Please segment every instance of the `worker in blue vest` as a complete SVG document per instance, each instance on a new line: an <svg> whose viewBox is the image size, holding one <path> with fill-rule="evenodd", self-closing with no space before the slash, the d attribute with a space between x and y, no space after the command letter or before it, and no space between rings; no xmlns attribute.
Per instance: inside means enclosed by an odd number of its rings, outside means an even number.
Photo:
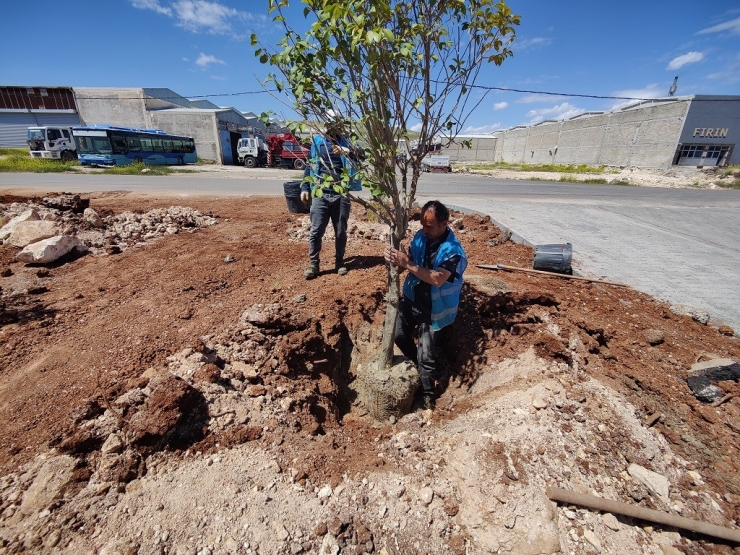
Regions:
<svg viewBox="0 0 740 555"><path fill-rule="evenodd" d="M404 355L417 366L421 383L421 409L433 409L436 397L434 383L437 366L439 332L454 321L457 314L464 272L467 266L467 259L461 244L448 225L449 211L441 202L434 200L426 203L421 210L421 229L414 236L410 245L410 254L387 246L384 255L386 261L408 271L404 284L396 324L395 343ZM414 332L418 332L418 344L414 343Z"/></svg>
<svg viewBox="0 0 740 555"><path fill-rule="evenodd" d="M304 177L301 189L301 199L305 204L313 196L310 212L309 257L309 265L304 274L305 279L314 279L319 273L322 241L327 225L331 220L335 234L335 271L340 275L344 275L348 272L344 261L347 239L347 225L350 212L350 201L345 190L341 190L342 172L346 168L350 176L350 190L360 190L361 186L354 177L356 173L356 166L361 158L361 151L347 139L343 132L344 122L329 109L325 135L317 134L312 137L309 161L304 172Z"/></svg>

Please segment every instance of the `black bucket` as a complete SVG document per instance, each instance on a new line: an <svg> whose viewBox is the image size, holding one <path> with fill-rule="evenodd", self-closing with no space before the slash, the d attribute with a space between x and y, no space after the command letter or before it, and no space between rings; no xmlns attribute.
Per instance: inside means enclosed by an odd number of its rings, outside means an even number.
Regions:
<svg viewBox="0 0 740 555"><path fill-rule="evenodd" d="M311 198L309 198L309 202L304 204L300 198L302 181L298 180L292 181L284 182L284 192L288 209L290 213L310 213Z"/></svg>
<svg viewBox="0 0 740 555"><path fill-rule="evenodd" d="M570 242L563 244L555 244L539 245L534 247L535 251L533 265L533 269L552 272L572 275L572 269L571 265L572 257L572 246Z"/></svg>

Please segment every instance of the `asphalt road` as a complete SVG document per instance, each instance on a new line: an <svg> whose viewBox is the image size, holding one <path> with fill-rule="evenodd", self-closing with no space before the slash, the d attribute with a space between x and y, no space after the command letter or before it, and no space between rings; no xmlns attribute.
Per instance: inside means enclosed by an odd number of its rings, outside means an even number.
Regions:
<svg viewBox="0 0 740 555"><path fill-rule="evenodd" d="M740 331L740 190L681 189L574 184L538 181L503 180L460 174L424 174L416 194L420 202L435 198L457 208L489 214L497 224L512 231L515 239L532 245L570 242L573 247L573 266L579 274L625 283L672 304L688 306L710 315L712 324L725 323ZM300 173L264 170L252 178L248 172L177 174L165 177L50 174L0 174L0 190L32 190L42 193L54 191L83 192L125 190L154 193L168 193L186 197L206 194L220 196L283 195L282 182L299 177Z"/></svg>

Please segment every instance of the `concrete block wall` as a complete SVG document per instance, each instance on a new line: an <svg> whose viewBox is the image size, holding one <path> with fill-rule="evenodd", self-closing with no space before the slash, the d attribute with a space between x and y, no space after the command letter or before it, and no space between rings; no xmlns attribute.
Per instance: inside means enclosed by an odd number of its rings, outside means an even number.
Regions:
<svg viewBox="0 0 740 555"><path fill-rule="evenodd" d="M672 163L689 104L688 99L680 99L675 101L646 105L624 110L584 116L560 122L545 123L525 128L518 128L498 133L494 160L511 163L542 163L632 166L655 168L668 168Z"/></svg>
<svg viewBox="0 0 740 555"><path fill-rule="evenodd" d="M462 161L475 162L473 161L491 162L493 159L496 140L494 137L471 137L459 136L447 146L443 146L439 154L449 156L451 163ZM469 140L471 144L470 148L464 146L464 142Z"/></svg>
<svg viewBox="0 0 740 555"><path fill-rule="evenodd" d="M217 129L216 113L212 111L189 111L185 114L181 111L171 111L163 110L150 113L152 119L153 127L175 134L192 137L195 141L197 154L200 159L216 161L221 161L220 142L216 129Z"/></svg>
<svg viewBox="0 0 740 555"><path fill-rule="evenodd" d="M79 113L83 125L102 123L119 126L145 128L151 127L151 122L148 118L144 100L143 90L134 88L78 88L73 89Z"/></svg>

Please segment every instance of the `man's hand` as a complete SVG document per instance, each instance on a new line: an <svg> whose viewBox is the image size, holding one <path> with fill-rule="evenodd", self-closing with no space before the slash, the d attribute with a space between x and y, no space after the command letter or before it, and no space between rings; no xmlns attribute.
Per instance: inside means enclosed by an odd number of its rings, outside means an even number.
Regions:
<svg viewBox="0 0 740 555"><path fill-rule="evenodd" d="M307 204L309 201L310 197L310 193L307 191L301 191L300 196L301 201L305 204Z"/></svg>
<svg viewBox="0 0 740 555"><path fill-rule="evenodd" d="M384 257L387 262L407 270L423 281L437 287L441 287L452 273L445 269L433 270L422 267L417 264L404 252L388 246L384 252Z"/></svg>
<svg viewBox="0 0 740 555"><path fill-rule="evenodd" d="M350 153L350 149L349 148L338 145L333 145L333 152L335 155L339 155L343 154L346 155Z"/></svg>
<svg viewBox="0 0 740 555"><path fill-rule="evenodd" d="M409 259L406 253L388 246L385 250L384 255L385 260L389 263L395 265L399 266L401 268L407 268L409 263Z"/></svg>

